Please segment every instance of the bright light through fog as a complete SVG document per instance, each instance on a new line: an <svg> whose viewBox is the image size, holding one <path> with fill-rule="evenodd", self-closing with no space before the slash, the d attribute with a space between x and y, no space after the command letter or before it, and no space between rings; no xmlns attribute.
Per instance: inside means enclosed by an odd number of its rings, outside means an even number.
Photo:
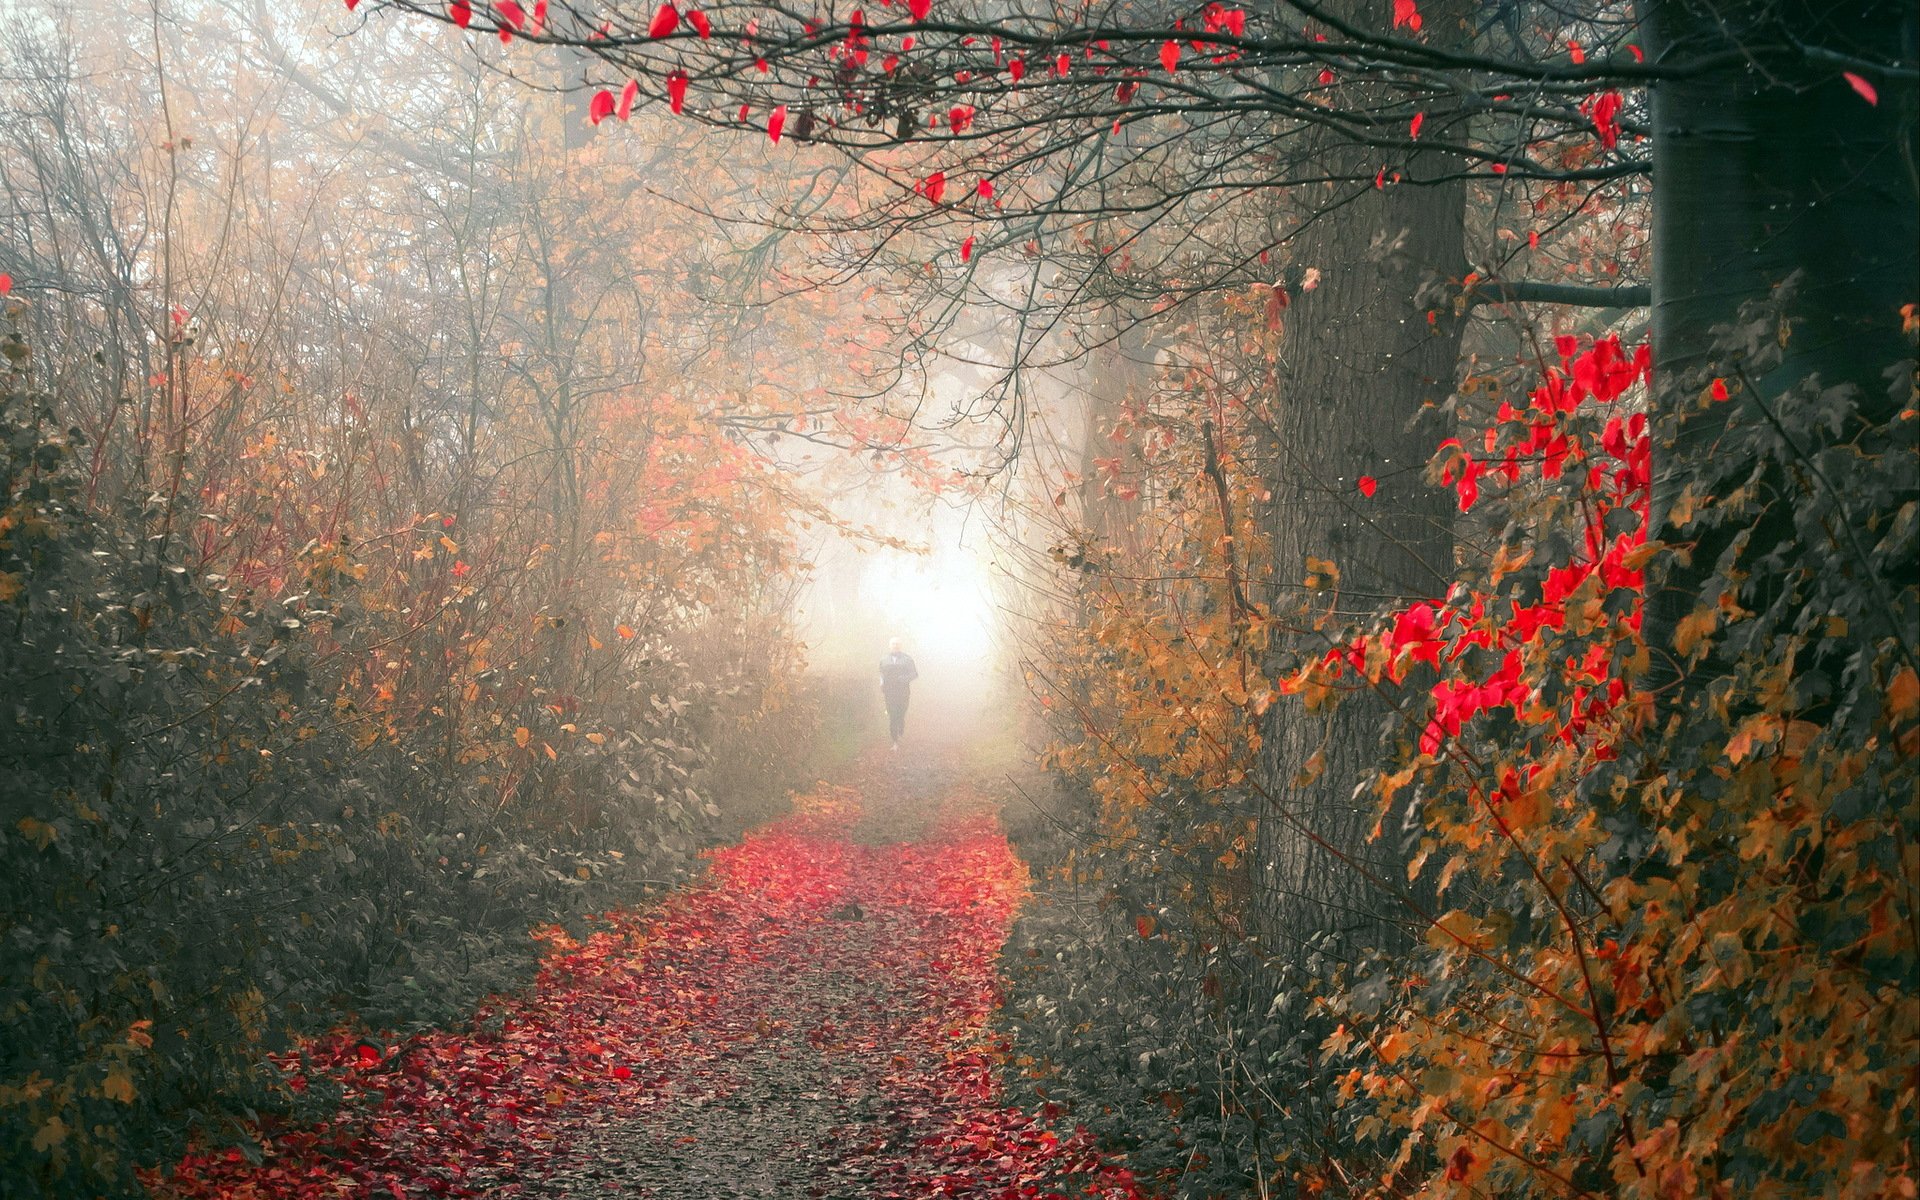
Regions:
<svg viewBox="0 0 1920 1200"><path fill-rule="evenodd" d="M899 636L916 659L962 666L977 666L993 653L994 607L986 573L976 556L957 548L944 548L929 557L885 552L870 560L862 574L861 597L866 607L880 615L885 627L875 631L877 641Z"/></svg>

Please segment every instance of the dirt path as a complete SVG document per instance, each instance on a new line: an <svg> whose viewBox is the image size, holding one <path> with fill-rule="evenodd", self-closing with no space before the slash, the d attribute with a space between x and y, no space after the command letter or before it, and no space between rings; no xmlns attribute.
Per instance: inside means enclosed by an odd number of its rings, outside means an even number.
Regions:
<svg viewBox="0 0 1920 1200"><path fill-rule="evenodd" d="M177 1192L207 1196L472 1195L537 1197L810 1198L1136 1196L1127 1172L1094 1152L1084 1135L1049 1129L999 1101L989 1020L998 996L995 959L1027 883L984 798L958 778L958 768L881 755L864 761L852 787L824 787L796 801L796 814L715 855L707 879L644 913L612 913L584 943L561 939L529 994L478 1015L473 1032L419 1038L399 1047L344 1045L332 1067L367 1104L335 1126L283 1134L262 1165L190 1159Z"/></svg>

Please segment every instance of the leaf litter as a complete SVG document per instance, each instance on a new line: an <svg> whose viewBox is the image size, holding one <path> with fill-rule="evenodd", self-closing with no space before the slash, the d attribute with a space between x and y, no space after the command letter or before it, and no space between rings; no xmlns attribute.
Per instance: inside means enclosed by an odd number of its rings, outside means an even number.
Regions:
<svg viewBox="0 0 1920 1200"><path fill-rule="evenodd" d="M555 927L536 932L550 948L530 988L482 1007L466 1032L431 1032L396 1043L341 1033L279 1063L297 1090L322 1075L343 1089L344 1103L329 1121L262 1134L259 1161L232 1149L187 1155L159 1193L183 1199L257 1197L701 1197L863 1198L976 1197L985 1200L1138 1200L1144 1193L1122 1161L1051 1109L1035 1114L1005 1104L997 1077L1004 1046L989 1024L1001 994L996 959L1028 884L984 798L968 787L928 787L922 778L903 840L891 840L855 788L824 785L795 801L794 814L711 856L708 875L653 907L602 914L580 940ZM884 772L868 768L865 790L886 791Z"/></svg>

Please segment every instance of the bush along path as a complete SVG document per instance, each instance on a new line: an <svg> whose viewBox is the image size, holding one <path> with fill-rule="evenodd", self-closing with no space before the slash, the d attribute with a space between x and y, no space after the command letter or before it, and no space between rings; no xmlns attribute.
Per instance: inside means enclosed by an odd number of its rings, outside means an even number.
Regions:
<svg viewBox="0 0 1920 1200"><path fill-rule="evenodd" d="M155 1191L169 1197L473 1196L822 1197L1141 1198L1126 1166L1095 1148L1089 1136L1006 1105L995 1068L1002 1049L988 1027L1000 990L994 962L1028 884L987 803L967 788L943 788L913 813L863 811L862 791L888 790L886 768L872 766L864 789L824 786L795 800L795 814L712 856L704 880L647 910L605 914L581 941L549 929L550 952L527 992L486 1005L466 1033L432 1033L399 1042L340 1036L282 1064L295 1090L327 1081L346 1095L333 1120L264 1136L259 1156L232 1151L191 1155ZM906 819L923 827L912 840L885 841L886 825Z"/></svg>

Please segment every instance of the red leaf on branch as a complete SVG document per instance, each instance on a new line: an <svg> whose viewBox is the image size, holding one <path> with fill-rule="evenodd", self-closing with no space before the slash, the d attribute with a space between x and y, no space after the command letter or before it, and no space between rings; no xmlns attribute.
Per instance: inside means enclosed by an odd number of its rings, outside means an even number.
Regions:
<svg viewBox="0 0 1920 1200"><path fill-rule="evenodd" d="M1164 69L1170 74L1176 71L1180 55L1179 46L1175 40L1166 40L1159 49L1159 60Z"/></svg>
<svg viewBox="0 0 1920 1200"><path fill-rule="evenodd" d="M1009 62L1007 68L1011 81L1017 84L1023 78L1025 71L1025 66L1022 59L1016 58Z"/></svg>
<svg viewBox="0 0 1920 1200"><path fill-rule="evenodd" d="M685 15L685 20L697 33L700 38L708 40L711 36L711 24L709 19L703 11L696 8L688 11Z"/></svg>
<svg viewBox="0 0 1920 1200"><path fill-rule="evenodd" d="M679 21L679 13L671 2L660 4L653 17L647 31L647 37L655 39L666 37L677 28Z"/></svg>
<svg viewBox="0 0 1920 1200"><path fill-rule="evenodd" d="M588 118L591 124L598 125L615 111L616 101L612 93L604 88L594 94L590 101L588 112Z"/></svg>
<svg viewBox="0 0 1920 1200"><path fill-rule="evenodd" d="M1357 488L1364 497L1371 498L1375 495L1378 485L1377 478L1367 475L1361 475L1357 481Z"/></svg>
<svg viewBox="0 0 1920 1200"><path fill-rule="evenodd" d="M944 172L936 171L926 178L917 189L931 202L935 204L940 203L943 196L946 181Z"/></svg>
<svg viewBox="0 0 1920 1200"><path fill-rule="evenodd" d="M972 124L975 113L974 107L969 105L956 105L949 110L948 123L950 130L957 135L965 132Z"/></svg>
<svg viewBox="0 0 1920 1200"><path fill-rule="evenodd" d="M671 111L677 115L682 112L689 82L685 71L675 71L666 78L666 91Z"/></svg>
<svg viewBox="0 0 1920 1200"><path fill-rule="evenodd" d="M1409 127L1409 135L1410 139L1417 139L1420 135L1422 127L1424 123L1425 113L1416 113L1411 120Z"/></svg>
<svg viewBox="0 0 1920 1200"><path fill-rule="evenodd" d="M1878 102L1877 90L1874 85L1864 78L1854 72L1843 72L1843 77L1857 94L1861 96L1869 105L1877 106Z"/></svg>
<svg viewBox="0 0 1920 1200"><path fill-rule="evenodd" d="M1416 0L1394 0L1394 14L1393 27L1397 29L1403 26L1414 32L1418 32L1422 26L1422 19L1417 7Z"/></svg>
<svg viewBox="0 0 1920 1200"><path fill-rule="evenodd" d="M971 258L975 243L975 236L969 235L962 243L960 249L960 258L962 263L968 262Z"/></svg>
<svg viewBox="0 0 1920 1200"><path fill-rule="evenodd" d="M449 6L449 16L453 24L462 30L469 29L472 18L472 9L470 0L452 0Z"/></svg>
<svg viewBox="0 0 1920 1200"><path fill-rule="evenodd" d="M1618 91L1610 91L1596 96L1588 97L1579 107L1589 116L1602 143L1606 148L1611 149L1617 145L1620 133L1618 115L1624 103Z"/></svg>
<svg viewBox="0 0 1920 1200"><path fill-rule="evenodd" d="M977 194L982 198L990 199L994 194L994 185L990 180L983 178L978 183L976 190Z"/></svg>
<svg viewBox="0 0 1920 1200"><path fill-rule="evenodd" d="M783 104L776 107L769 116L767 128L768 136L773 143L778 144L786 121L787 113L787 106Z"/></svg>
<svg viewBox="0 0 1920 1200"><path fill-rule="evenodd" d="M622 89L614 114L618 119L624 122L629 119L639 88L637 80L629 80Z"/></svg>
<svg viewBox="0 0 1920 1200"><path fill-rule="evenodd" d="M915 22L923 22L930 16L932 0L908 0L908 6L909 14Z"/></svg>

